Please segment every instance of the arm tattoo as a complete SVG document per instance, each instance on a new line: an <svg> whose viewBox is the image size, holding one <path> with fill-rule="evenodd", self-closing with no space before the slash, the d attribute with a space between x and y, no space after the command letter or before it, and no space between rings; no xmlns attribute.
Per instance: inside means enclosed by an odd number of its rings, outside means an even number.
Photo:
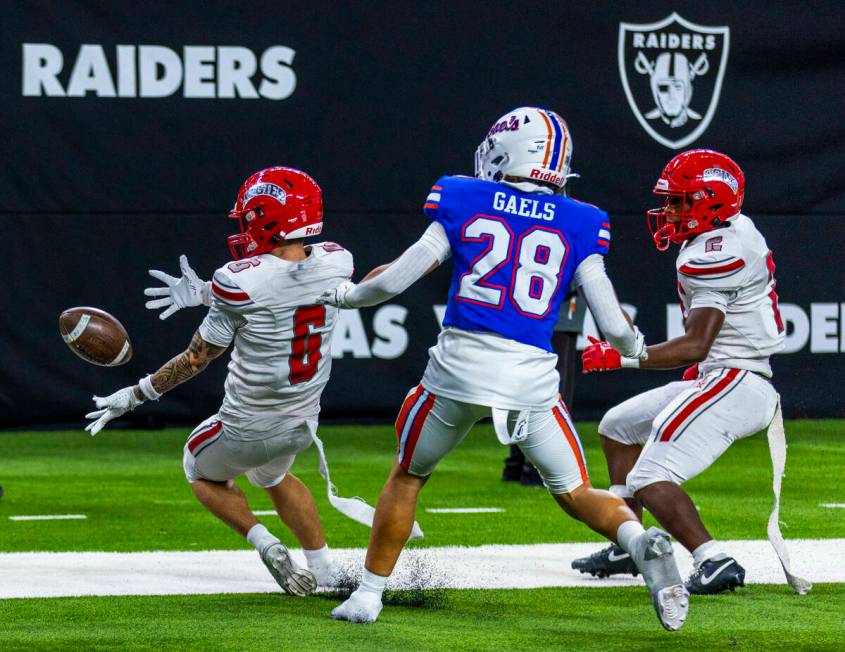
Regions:
<svg viewBox="0 0 845 652"><path fill-rule="evenodd" d="M197 331L193 336L188 349L165 364L154 374L151 380L154 388L160 393L164 393L200 372L214 359L223 353L227 347L221 347L205 342Z"/></svg>

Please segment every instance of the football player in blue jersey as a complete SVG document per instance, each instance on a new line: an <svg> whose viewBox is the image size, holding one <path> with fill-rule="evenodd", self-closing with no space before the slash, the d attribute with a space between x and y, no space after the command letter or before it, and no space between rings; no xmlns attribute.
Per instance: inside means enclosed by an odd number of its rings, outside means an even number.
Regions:
<svg viewBox="0 0 845 652"><path fill-rule="evenodd" d="M493 125L476 152L475 177L445 176L435 183L422 208L432 222L420 239L393 262L371 271L360 284L345 283L317 299L346 309L371 306L392 298L451 257L453 261L453 275L443 327L420 384L408 393L397 418L398 455L378 503L361 586L332 612L334 618L359 622L375 622L382 608L382 592L413 526L418 494L441 459L457 446L476 422L490 415L499 441L518 444L539 471L551 495L567 513L618 544L631 555L645 579L661 624L671 631L681 627L686 617L689 599L675 562L668 534L654 527L646 531L621 498L590 486L582 447L567 409L558 395L559 377L550 339L562 302L574 278L607 340L627 358L637 361L647 355L643 336L624 316L602 261L610 246L610 226L607 214L594 206L568 198L562 192L570 173L572 142L566 123L553 111L524 106L508 113Z"/></svg>

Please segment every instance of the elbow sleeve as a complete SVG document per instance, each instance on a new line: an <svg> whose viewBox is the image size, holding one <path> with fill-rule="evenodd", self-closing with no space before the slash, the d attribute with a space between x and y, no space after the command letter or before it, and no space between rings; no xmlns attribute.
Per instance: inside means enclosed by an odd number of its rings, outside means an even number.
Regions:
<svg viewBox="0 0 845 652"><path fill-rule="evenodd" d="M424 233L422 238L411 246L395 261L380 274L354 287L345 297L345 301L350 307L357 308L371 306L385 301L401 293L425 274L436 263L442 263L441 257L445 254L444 261L448 256L450 251L443 227L437 224L445 241L445 251L443 241L439 239L438 234L430 235L431 227Z"/></svg>
<svg viewBox="0 0 845 652"><path fill-rule="evenodd" d="M626 319L618 302L612 283L604 271L604 266L602 261L600 270L589 269L587 274L579 275L580 287L587 301L597 325L609 343L625 357L641 357L645 349L644 337L636 327L632 327Z"/></svg>

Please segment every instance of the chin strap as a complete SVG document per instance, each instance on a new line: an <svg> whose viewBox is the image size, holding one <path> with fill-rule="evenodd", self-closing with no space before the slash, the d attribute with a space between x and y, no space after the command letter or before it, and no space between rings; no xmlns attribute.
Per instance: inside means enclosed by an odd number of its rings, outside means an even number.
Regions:
<svg viewBox="0 0 845 652"><path fill-rule="evenodd" d="M323 444L316 433L316 426L309 426L309 431L318 452L319 460L319 472L326 482L327 486L327 498L332 506L347 517L357 522L372 528L374 519L375 509L360 497L348 498L340 497L335 486L331 481ZM424 533L415 519L409 540L424 539Z"/></svg>
<svg viewBox="0 0 845 652"><path fill-rule="evenodd" d="M808 593L812 587L812 583L791 573L789 555L786 544L780 529L779 519L780 495L786 460L786 451L787 447L779 395L774 416L767 430L767 435L773 471L773 483L774 501L773 508L768 521L767 532L769 540L776 553L781 564L788 584L800 595Z"/></svg>

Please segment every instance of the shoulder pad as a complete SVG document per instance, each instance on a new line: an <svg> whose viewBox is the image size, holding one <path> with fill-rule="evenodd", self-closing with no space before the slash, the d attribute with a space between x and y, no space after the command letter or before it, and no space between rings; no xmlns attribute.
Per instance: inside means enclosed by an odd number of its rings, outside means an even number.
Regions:
<svg viewBox="0 0 845 652"><path fill-rule="evenodd" d="M711 280L721 280L740 275L746 264L742 254L742 250L732 233L710 233L700 236L681 251L677 263L678 272L691 279L699 279L705 282Z"/></svg>
<svg viewBox="0 0 845 652"><path fill-rule="evenodd" d="M327 264L331 265L347 276L351 276L354 270L353 254L339 244L332 242L322 242L310 245L313 252Z"/></svg>
<svg viewBox="0 0 845 652"><path fill-rule="evenodd" d="M211 291L214 300L224 305L234 307L242 307L252 304L252 300L237 282L237 274L248 269L255 265L252 258L239 261L234 261L216 270L212 278Z"/></svg>
<svg viewBox="0 0 845 652"><path fill-rule="evenodd" d="M577 210L577 227L583 250L583 258L595 252L606 256L609 252L611 236L610 219L607 213L595 205L568 197L562 199L562 204L567 204L570 211Z"/></svg>

